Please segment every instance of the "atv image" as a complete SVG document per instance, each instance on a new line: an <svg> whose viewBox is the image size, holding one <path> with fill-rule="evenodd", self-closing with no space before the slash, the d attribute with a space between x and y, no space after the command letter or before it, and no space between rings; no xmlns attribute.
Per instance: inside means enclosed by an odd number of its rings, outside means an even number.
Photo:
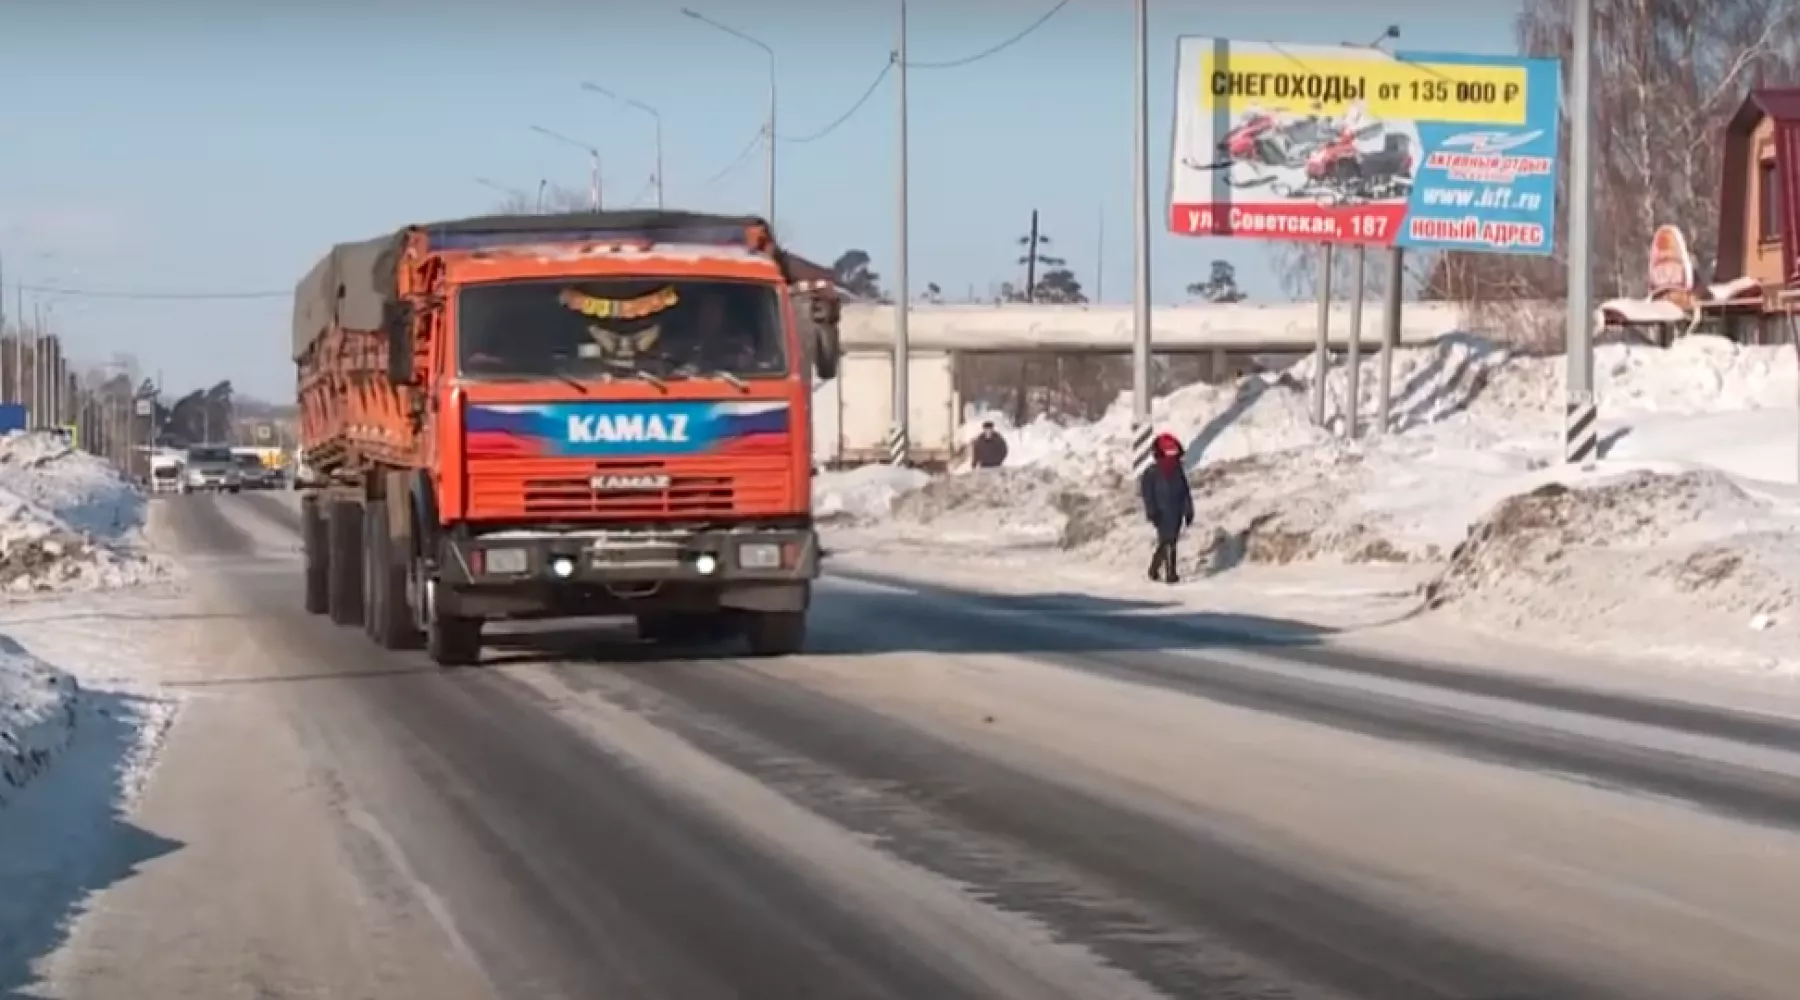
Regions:
<svg viewBox="0 0 1800 1000"><path fill-rule="evenodd" d="M1407 135L1387 134L1380 150L1366 151L1358 147L1358 134L1346 130L1336 140L1314 150L1305 162L1305 183L1297 188L1274 185L1277 193L1296 198L1312 198L1326 205L1349 205L1406 197L1411 191L1414 164L1410 139Z"/></svg>

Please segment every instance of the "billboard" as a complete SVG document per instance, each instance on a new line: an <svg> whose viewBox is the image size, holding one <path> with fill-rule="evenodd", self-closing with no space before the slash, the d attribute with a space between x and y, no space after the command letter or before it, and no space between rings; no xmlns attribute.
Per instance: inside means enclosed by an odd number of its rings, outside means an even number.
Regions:
<svg viewBox="0 0 1800 1000"><path fill-rule="evenodd" d="M1185 36L1179 40L1175 129L1168 220L1173 233L1549 256L1553 249L1561 67L1557 60L1238 41Z"/></svg>

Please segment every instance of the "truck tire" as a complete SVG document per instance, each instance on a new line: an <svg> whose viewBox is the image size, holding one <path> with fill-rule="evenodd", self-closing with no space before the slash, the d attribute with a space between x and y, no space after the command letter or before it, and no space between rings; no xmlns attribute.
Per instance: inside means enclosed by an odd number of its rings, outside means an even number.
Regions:
<svg viewBox="0 0 1800 1000"><path fill-rule="evenodd" d="M350 626L360 625L363 617L363 543L362 532L363 510L359 502L334 499L329 506L329 594L328 601L330 617L335 624Z"/></svg>
<svg viewBox="0 0 1800 1000"><path fill-rule="evenodd" d="M329 608L329 537L327 520L316 497L308 496L302 502L301 511L304 578L304 610L311 614L325 614Z"/></svg>
<svg viewBox="0 0 1800 1000"><path fill-rule="evenodd" d="M369 504L367 515L369 572L367 577L370 593L367 631L377 645L384 649L400 650L417 648L422 638L415 625L407 597L408 562L400 556L401 548L392 536L385 503L376 502Z"/></svg>
<svg viewBox="0 0 1800 1000"><path fill-rule="evenodd" d="M426 652L433 662L444 667L457 667L474 665L479 662L482 645L482 619L436 617L427 624L425 635Z"/></svg>
<svg viewBox="0 0 1800 1000"><path fill-rule="evenodd" d="M784 656L799 653L804 647L806 627L806 611L760 611L743 613L744 632L753 656L762 657Z"/></svg>

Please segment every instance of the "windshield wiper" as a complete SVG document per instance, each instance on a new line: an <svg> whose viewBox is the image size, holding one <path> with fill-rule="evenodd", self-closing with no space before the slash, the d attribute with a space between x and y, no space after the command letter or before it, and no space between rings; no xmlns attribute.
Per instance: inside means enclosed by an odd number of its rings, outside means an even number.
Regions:
<svg viewBox="0 0 1800 1000"><path fill-rule="evenodd" d="M661 379L643 370L618 362L609 362L608 365L617 373L619 377L639 379L651 385L660 391L667 393L667 384Z"/></svg>
<svg viewBox="0 0 1800 1000"><path fill-rule="evenodd" d="M690 364L681 366L673 373L677 376L691 378L695 377L716 378L727 383L741 392L748 392L750 388L749 384L737 375L726 370L703 371Z"/></svg>

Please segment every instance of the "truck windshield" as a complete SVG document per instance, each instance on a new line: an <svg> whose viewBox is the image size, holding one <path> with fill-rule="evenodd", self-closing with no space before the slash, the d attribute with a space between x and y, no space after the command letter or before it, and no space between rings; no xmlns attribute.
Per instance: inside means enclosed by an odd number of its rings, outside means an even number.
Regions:
<svg viewBox="0 0 1800 1000"><path fill-rule="evenodd" d="M234 463L233 453L228 448L214 448L198 447L189 449L187 453L187 461L191 463Z"/></svg>
<svg viewBox="0 0 1800 1000"><path fill-rule="evenodd" d="M723 375L742 378L777 377L786 374L787 362L779 295L775 287L747 282L712 280L564 280L480 284L462 289L457 300L456 330L461 374L474 378L646 376L661 379Z"/></svg>

